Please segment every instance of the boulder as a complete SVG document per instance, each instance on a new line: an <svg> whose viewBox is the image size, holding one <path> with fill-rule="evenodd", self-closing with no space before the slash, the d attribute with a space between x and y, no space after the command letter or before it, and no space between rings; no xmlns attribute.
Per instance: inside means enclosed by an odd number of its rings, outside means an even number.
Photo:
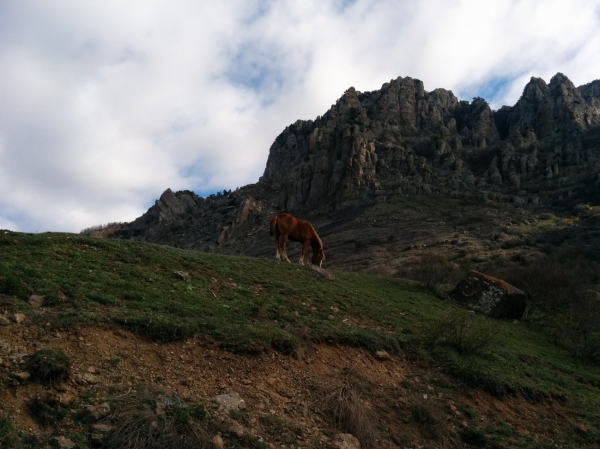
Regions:
<svg viewBox="0 0 600 449"><path fill-rule="evenodd" d="M520 319L524 314L526 305L527 297L525 293L504 281L473 270L467 273L466 277L459 283L451 293L451 297L472 309L478 311L495 318Z"/></svg>

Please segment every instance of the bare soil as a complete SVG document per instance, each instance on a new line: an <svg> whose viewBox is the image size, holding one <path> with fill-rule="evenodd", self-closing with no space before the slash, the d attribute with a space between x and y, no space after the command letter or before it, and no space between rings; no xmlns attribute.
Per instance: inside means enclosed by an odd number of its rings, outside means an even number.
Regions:
<svg viewBox="0 0 600 449"><path fill-rule="evenodd" d="M269 448L328 447L336 433L342 432L325 412L324 398L339 388L353 388L362 398L365 419L371 420L376 432L373 447L387 448L472 447L463 442L465 431L483 429L508 429L491 447L512 447L511 440L560 442L560 435L577 431L579 424L565 412L565 404L557 402L533 404L516 397L499 400L483 392L461 385L418 360L409 360L401 354L381 361L363 349L322 345L306 348L293 358L276 352L266 352L257 356L239 355L220 349L218 345L202 337L193 338L184 342L164 344L150 342L119 328L101 327L81 327L59 332L26 322L0 327L0 416L7 415L18 430L26 434L70 435L74 432L82 432L80 425L68 417L56 429L40 428L27 412L26 403L35 396L54 396L74 409L129 394L143 386L153 385L162 390L204 405L213 413L217 413L210 398L233 390L241 395L247 406L241 413L220 418L236 432L262 437ZM70 356L72 371L68 383L52 387L26 382L21 385L10 376L23 369L23 357L43 348L62 350Z"/></svg>

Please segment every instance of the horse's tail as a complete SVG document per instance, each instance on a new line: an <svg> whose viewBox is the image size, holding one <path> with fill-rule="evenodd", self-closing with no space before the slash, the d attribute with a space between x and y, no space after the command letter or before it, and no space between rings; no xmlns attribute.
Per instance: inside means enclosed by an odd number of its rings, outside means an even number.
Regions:
<svg viewBox="0 0 600 449"><path fill-rule="evenodd" d="M274 215L270 220L270 225L269 223L270 231L270 235L273 236L275 232L275 229L277 225L277 220L278 216L276 215Z"/></svg>

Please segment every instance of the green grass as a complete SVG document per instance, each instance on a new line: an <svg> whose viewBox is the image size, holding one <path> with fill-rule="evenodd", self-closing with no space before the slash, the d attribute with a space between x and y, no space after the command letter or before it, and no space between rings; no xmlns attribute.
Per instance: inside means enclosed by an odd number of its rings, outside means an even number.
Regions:
<svg viewBox="0 0 600 449"><path fill-rule="evenodd" d="M270 348L291 355L299 346L317 342L351 345L372 350L404 351L409 356L423 359L471 386L482 388L498 396L520 395L533 402L553 399L576 408L582 420L592 422L600 415L600 369L572 357L564 350L551 344L544 335L519 322L494 321L497 343L483 353L466 354L449 345L432 345L428 330L460 309L455 305L442 302L417 283L356 273L335 272L335 280L327 280L313 271L299 266L252 258L213 255L130 241L99 240L77 235L51 233L32 235L1 231L0 301L26 311L35 322L36 313L25 301L31 293L51 298L42 319L57 328L68 328L83 323L114 323L156 341L178 341L199 333L207 335L232 351L256 353ZM185 271L191 275L191 281L183 281L174 271Z"/></svg>

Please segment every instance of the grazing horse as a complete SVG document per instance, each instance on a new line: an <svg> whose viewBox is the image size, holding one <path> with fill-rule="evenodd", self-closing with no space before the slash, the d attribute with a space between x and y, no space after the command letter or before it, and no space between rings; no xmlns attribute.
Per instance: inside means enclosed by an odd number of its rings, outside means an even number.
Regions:
<svg viewBox="0 0 600 449"><path fill-rule="evenodd" d="M299 263L304 266L304 260L308 258L308 246L310 245L313 251L312 264L320 266L325 258L322 241L312 225L308 222L297 218L285 213L281 213L273 216L270 221L270 234L275 236L276 250L276 259L289 261L286 250L286 244L288 239L293 241L302 243L302 251Z"/></svg>

